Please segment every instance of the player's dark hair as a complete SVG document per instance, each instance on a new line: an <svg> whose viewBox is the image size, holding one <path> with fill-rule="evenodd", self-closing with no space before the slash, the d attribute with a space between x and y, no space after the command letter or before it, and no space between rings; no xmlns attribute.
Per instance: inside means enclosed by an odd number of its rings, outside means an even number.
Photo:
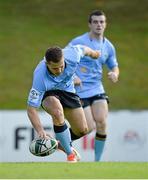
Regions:
<svg viewBox="0 0 148 180"><path fill-rule="evenodd" d="M99 10L95 10L91 12L88 18L88 22L91 23L92 19L92 16L99 16L104 15L106 17L105 13L103 11Z"/></svg>
<svg viewBox="0 0 148 180"><path fill-rule="evenodd" d="M61 59L63 55L62 53L62 49L60 47L56 46L55 47L51 47L46 50L45 55L46 61L49 62L51 61L55 63L58 63Z"/></svg>

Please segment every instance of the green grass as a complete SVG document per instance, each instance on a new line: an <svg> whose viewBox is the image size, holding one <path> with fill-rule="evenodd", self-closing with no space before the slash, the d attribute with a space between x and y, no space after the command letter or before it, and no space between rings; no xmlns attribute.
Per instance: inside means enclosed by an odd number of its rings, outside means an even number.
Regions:
<svg viewBox="0 0 148 180"><path fill-rule="evenodd" d="M0 178L21 179L47 179L99 179L147 179L148 177L148 163L132 163L110 162L105 162L95 163L87 162L71 164L69 163L58 163L54 162L56 163L0 163Z"/></svg>
<svg viewBox="0 0 148 180"><path fill-rule="evenodd" d="M148 40L148 25L147 21L148 17L148 0L108 0L110 1L102 0L77 0L73 1L65 0L12 0L1 0L0 3L0 60L0 82L1 86L0 91L0 109L26 109L26 101L31 84L32 76L32 72L34 68L44 55L44 53L48 46L57 45L63 47L73 38L78 35L88 31L87 22L87 17L91 10L96 9L100 9L104 10L108 18L108 28L105 35L113 42L117 50L117 54L119 61L121 73L119 82L116 86L110 83L105 74L103 80L105 85L106 91L110 97L111 105L110 109L147 109L148 105L148 98L147 94L148 90L147 82L148 62L147 58Z"/></svg>

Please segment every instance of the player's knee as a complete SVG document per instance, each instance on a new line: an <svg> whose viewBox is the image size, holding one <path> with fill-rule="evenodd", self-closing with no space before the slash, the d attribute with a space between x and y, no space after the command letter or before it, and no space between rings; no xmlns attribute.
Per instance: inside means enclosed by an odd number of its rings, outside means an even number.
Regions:
<svg viewBox="0 0 148 180"><path fill-rule="evenodd" d="M95 123L88 126L88 133L92 132L95 128L96 130L96 126Z"/></svg>
<svg viewBox="0 0 148 180"><path fill-rule="evenodd" d="M51 112L52 116L53 116L57 119L59 119L62 115L63 117L63 112L59 109L58 108L51 111L53 112Z"/></svg>
<svg viewBox="0 0 148 180"><path fill-rule="evenodd" d="M51 114L54 124L58 124L59 125L63 123L64 117L63 111L60 109L56 109L52 110Z"/></svg>
<svg viewBox="0 0 148 180"><path fill-rule="evenodd" d="M80 138L89 133L87 126L86 128L80 129L76 131L78 132L75 132L75 135Z"/></svg>
<svg viewBox="0 0 148 180"><path fill-rule="evenodd" d="M89 133L89 131L88 127L83 128L82 131L81 129L79 133L80 137L81 137Z"/></svg>
<svg viewBox="0 0 148 180"><path fill-rule="evenodd" d="M92 132L94 129L95 128L88 128L87 134Z"/></svg>
<svg viewBox="0 0 148 180"><path fill-rule="evenodd" d="M76 140L80 138L88 133L87 128L83 130L78 130L80 131L76 130L78 131L73 131L70 127L70 132L72 141Z"/></svg>
<svg viewBox="0 0 148 180"><path fill-rule="evenodd" d="M97 122L96 125L98 131L105 131L106 129L106 121L105 120L101 120Z"/></svg>

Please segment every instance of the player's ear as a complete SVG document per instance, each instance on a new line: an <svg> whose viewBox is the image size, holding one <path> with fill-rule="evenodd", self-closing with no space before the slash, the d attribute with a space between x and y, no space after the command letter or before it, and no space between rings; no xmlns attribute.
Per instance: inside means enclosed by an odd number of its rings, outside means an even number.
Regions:
<svg viewBox="0 0 148 180"><path fill-rule="evenodd" d="M105 29L107 26L107 22L105 22Z"/></svg>
<svg viewBox="0 0 148 180"><path fill-rule="evenodd" d="M88 27L91 28L91 24L92 23L88 22Z"/></svg>

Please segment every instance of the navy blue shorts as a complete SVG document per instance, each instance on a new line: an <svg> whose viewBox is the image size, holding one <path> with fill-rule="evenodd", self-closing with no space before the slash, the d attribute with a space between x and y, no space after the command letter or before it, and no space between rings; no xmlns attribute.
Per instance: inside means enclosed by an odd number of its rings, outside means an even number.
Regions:
<svg viewBox="0 0 148 180"><path fill-rule="evenodd" d="M42 101L42 103L44 99L49 96L55 96L61 103L64 109L65 108L75 108L82 107L81 102L79 96L74 93L64 91L60 90L48 90L50 91L46 91L43 97Z"/></svg>
<svg viewBox="0 0 148 180"><path fill-rule="evenodd" d="M104 99L108 102L106 103L109 103L109 99L107 95L105 93L101 93L103 94L99 94L88 98L81 98L81 103L83 107L84 108L88 106L91 106L92 105L94 101Z"/></svg>

